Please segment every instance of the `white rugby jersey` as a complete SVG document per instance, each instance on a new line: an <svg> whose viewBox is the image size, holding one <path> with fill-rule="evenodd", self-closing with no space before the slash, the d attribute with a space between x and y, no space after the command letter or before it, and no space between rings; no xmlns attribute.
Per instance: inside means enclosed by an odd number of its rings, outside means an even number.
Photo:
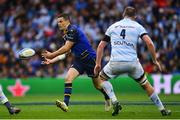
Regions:
<svg viewBox="0 0 180 120"><path fill-rule="evenodd" d="M112 50L111 51L111 56L110 61L134 61L138 59L136 50L137 48L137 44L138 40L141 35L147 34L147 32L142 25L141 25L135 21L132 20L128 18L125 18L111 25L107 30L105 34L110 37Z"/></svg>

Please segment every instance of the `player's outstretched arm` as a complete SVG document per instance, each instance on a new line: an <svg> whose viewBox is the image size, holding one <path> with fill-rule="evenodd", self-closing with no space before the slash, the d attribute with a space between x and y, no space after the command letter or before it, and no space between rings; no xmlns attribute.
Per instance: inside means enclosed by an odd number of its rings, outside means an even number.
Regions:
<svg viewBox="0 0 180 120"><path fill-rule="evenodd" d="M46 64L47 65L52 64L62 59L59 58L59 56L56 57L52 59L44 58L44 59L41 64Z"/></svg>
<svg viewBox="0 0 180 120"><path fill-rule="evenodd" d="M65 45L60 48L56 51L51 53L51 52L46 51L42 53L42 57L44 57L50 59L57 57L59 55L61 55L71 50L71 49L74 44L74 42L68 41L66 41Z"/></svg>
<svg viewBox="0 0 180 120"><path fill-rule="evenodd" d="M161 72L162 70L161 66L157 59L155 48L153 43L151 39L148 35L143 35L142 39L144 40L148 48L148 50L151 54L153 62L158 68Z"/></svg>
<svg viewBox="0 0 180 120"><path fill-rule="evenodd" d="M96 65L94 69L94 74L97 75L98 75L98 74L101 69L101 62L103 54L104 49L108 43L105 41L101 41L99 45L98 44L97 52L96 61Z"/></svg>

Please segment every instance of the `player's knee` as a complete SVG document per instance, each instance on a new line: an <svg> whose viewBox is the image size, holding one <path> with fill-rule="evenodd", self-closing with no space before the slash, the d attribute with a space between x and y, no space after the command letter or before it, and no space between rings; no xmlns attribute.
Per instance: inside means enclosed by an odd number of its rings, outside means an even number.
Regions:
<svg viewBox="0 0 180 120"><path fill-rule="evenodd" d="M72 83L73 79L69 77L66 77L65 80L66 83Z"/></svg>
<svg viewBox="0 0 180 120"><path fill-rule="evenodd" d="M142 75L137 79L134 80L139 83L142 87L148 83L148 81L146 76L143 72L143 75Z"/></svg>
<svg viewBox="0 0 180 120"><path fill-rule="evenodd" d="M149 87L148 80L147 82L143 84L139 83L143 89L147 89Z"/></svg>
<svg viewBox="0 0 180 120"><path fill-rule="evenodd" d="M135 79L147 93L149 97L154 91L154 89L147 79L146 75L144 74L137 79Z"/></svg>
<svg viewBox="0 0 180 120"><path fill-rule="evenodd" d="M143 89L147 92L148 96L149 96L154 92L154 88L152 86L149 82L148 80L144 85L141 85Z"/></svg>
<svg viewBox="0 0 180 120"><path fill-rule="evenodd" d="M98 90L102 88L101 87L99 81L95 81L97 82L93 81L93 83L94 87Z"/></svg>
<svg viewBox="0 0 180 120"><path fill-rule="evenodd" d="M98 90L100 90L102 87L98 84L94 84L94 87Z"/></svg>
<svg viewBox="0 0 180 120"><path fill-rule="evenodd" d="M100 71L99 78L102 84L103 81L106 81L111 78L109 77L102 71L101 73Z"/></svg>

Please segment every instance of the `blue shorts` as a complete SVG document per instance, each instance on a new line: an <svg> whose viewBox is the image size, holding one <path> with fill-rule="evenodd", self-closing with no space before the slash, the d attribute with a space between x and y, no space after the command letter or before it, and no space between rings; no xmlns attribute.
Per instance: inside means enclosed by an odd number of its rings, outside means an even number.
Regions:
<svg viewBox="0 0 180 120"><path fill-rule="evenodd" d="M71 67L71 68L75 68L79 73L79 74L83 74L85 72L88 76L89 77L94 77L94 68L96 64L95 61L96 58L91 58L87 60L85 60L75 59Z"/></svg>

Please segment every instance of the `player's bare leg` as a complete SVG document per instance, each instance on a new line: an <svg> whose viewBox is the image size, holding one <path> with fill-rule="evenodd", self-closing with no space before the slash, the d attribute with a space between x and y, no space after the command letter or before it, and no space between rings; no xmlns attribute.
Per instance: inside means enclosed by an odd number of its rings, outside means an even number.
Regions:
<svg viewBox="0 0 180 120"><path fill-rule="evenodd" d="M152 86L149 82L150 81L146 81L145 84L141 85L144 90L145 90L152 101L158 108L163 116L166 116L171 115L171 110L168 110L164 108L164 106L161 101L157 94L154 92L154 88Z"/></svg>
<svg viewBox="0 0 180 120"><path fill-rule="evenodd" d="M72 82L79 74L79 72L74 68L70 68L66 76L65 81L64 96L64 101L56 100L56 103L57 107L61 108L64 112L67 112L68 111L68 107L72 91Z"/></svg>
<svg viewBox="0 0 180 120"><path fill-rule="evenodd" d="M111 101L109 97L102 87L101 84L101 82L97 76L96 78L92 78L93 80L94 87L98 90L104 95L105 101L105 111L108 111L106 112L110 111L110 110L112 107Z"/></svg>

